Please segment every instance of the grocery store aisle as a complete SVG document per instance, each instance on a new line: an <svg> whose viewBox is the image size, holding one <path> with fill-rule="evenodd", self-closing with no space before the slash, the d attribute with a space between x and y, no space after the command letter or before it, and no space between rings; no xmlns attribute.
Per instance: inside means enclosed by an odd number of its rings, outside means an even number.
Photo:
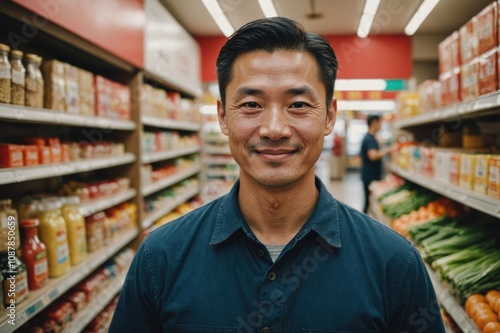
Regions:
<svg viewBox="0 0 500 333"><path fill-rule="evenodd" d="M336 180L332 181L327 184L328 189L336 199L345 203L358 210L362 210L363 206L363 188L362 183L360 177L359 171L349 171L348 173L347 171L343 180Z"/></svg>

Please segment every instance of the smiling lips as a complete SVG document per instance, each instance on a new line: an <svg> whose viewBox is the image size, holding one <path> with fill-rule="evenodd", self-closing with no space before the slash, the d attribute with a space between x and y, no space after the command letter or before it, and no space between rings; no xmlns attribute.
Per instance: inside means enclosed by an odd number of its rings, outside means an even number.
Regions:
<svg viewBox="0 0 500 333"><path fill-rule="evenodd" d="M298 151L295 149L257 149L256 152L261 158L267 161L276 162L284 161Z"/></svg>

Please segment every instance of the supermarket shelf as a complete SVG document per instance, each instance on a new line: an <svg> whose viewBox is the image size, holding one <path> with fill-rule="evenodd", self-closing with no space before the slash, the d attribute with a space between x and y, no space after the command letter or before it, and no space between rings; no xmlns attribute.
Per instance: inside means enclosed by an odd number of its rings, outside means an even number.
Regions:
<svg viewBox="0 0 500 333"><path fill-rule="evenodd" d="M154 183L143 186L141 192L143 196L146 196L163 189L176 183L200 172L200 167L196 166L176 173L172 175Z"/></svg>
<svg viewBox="0 0 500 333"><path fill-rule="evenodd" d="M222 170L218 171L210 170L211 171L207 171L206 175L209 177L215 177L234 178L238 178L240 174L239 175L239 170L234 171L226 170Z"/></svg>
<svg viewBox="0 0 500 333"><path fill-rule="evenodd" d="M165 73L157 72L159 73L154 73L150 70L145 69L143 72L145 79L157 82L167 87L178 91L183 92L194 97L201 97L202 93L202 89L200 85L200 87L187 86L184 84L180 84L179 82L173 81L171 77L167 75L169 73Z"/></svg>
<svg viewBox="0 0 500 333"><path fill-rule="evenodd" d="M141 116L141 123L144 125L162 128L178 130L194 131L198 131L202 128L200 124L195 124L183 121L179 121L156 117L150 116Z"/></svg>
<svg viewBox="0 0 500 333"><path fill-rule="evenodd" d="M136 196L137 193L136 190L131 188L126 191L118 194L111 197L106 197L102 199L80 204L79 209L80 213L86 217L91 215L97 212L110 208L128 200Z"/></svg>
<svg viewBox="0 0 500 333"><path fill-rule="evenodd" d="M10 168L0 169L0 185L5 184L9 184L44 178L55 177L88 171L113 167L115 166L127 164L135 161L135 155L131 153L125 153L124 155L112 157L103 158L87 159L73 162L53 164L16 168Z"/></svg>
<svg viewBox="0 0 500 333"><path fill-rule="evenodd" d="M446 121L450 121L461 118L467 118L473 116L477 116L492 113L492 112L499 113L496 108L500 108L500 91L499 91L471 100L459 103L433 111L417 115L410 118L395 121L393 126L396 128L406 128L421 125Z"/></svg>
<svg viewBox="0 0 500 333"><path fill-rule="evenodd" d="M149 214L144 218L141 224L143 229L149 228L152 224L163 216L167 214L180 205L201 192L199 188L194 189L190 189L186 192L181 194L176 198L174 200Z"/></svg>
<svg viewBox="0 0 500 333"><path fill-rule="evenodd" d="M138 230L136 228L120 235L114 242L103 249L89 254L84 262L76 266L72 266L69 272L58 278L49 279L48 284L44 288L30 292L28 299L16 306L16 312L15 327L17 328L29 320L68 290L79 282L131 241L138 235ZM7 322L7 311L0 312L0 317L5 319L0 325L0 333L9 333L13 331L13 326Z"/></svg>
<svg viewBox="0 0 500 333"><path fill-rule="evenodd" d="M154 152L144 153L142 157L142 163L151 163L155 162L174 158L191 154L198 153L202 147L196 146L194 147L190 147L177 149L161 152Z"/></svg>
<svg viewBox="0 0 500 333"><path fill-rule="evenodd" d="M461 188L457 186L438 181L432 178L421 175L418 175L408 171L403 170L392 164L389 164L389 169L393 172L405 178L410 181L420 185L433 191L477 210L498 218L500 217L500 200L495 199L472 191Z"/></svg>
<svg viewBox="0 0 500 333"><path fill-rule="evenodd" d="M378 202L375 197L371 196L370 196L369 200L370 200L369 208L369 212L372 217L379 222L389 227L390 227L390 218L383 214L380 204Z"/></svg>
<svg viewBox="0 0 500 333"><path fill-rule="evenodd" d="M82 127L101 128L109 130L134 130L136 126L132 120L115 119L86 115L74 114L46 109L41 109L0 103L0 119L28 123L42 123L46 124L70 126Z"/></svg>
<svg viewBox="0 0 500 333"><path fill-rule="evenodd" d="M444 285L440 282L439 278L436 273L432 270L426 262L427 271L428 272L435 291L437 299L440 304L453 319L457 325L463 332L472 333L481 333L481 332L469 316L465 312L464 308L451 294Z"/></svg>
<svg viewBox="0 0 500 333"><path fill-rule="evenodd" d="M124 276L120 276L113 279L110 285L103 291L99 294L97 299L90 303L86 305L85 309L84 309L74 317L71 322L62 332L65 333L69 333L82 332L85 327L105 308L118 293L122 288L125 278Z"/></svg>
<svg viewBox="0 0 500 333"><path fill-rule="evenodd" d="M207 158L203 160L203 164L208 165L225 165L238 166L238 164L231 158Z"/></svg>
<svg viewBox="0 0 500 333"><path fill-rule="evenodd" d="M216 137L214 136L212 137L208 136L203 136L202 139L204 142L211 143L223 143L228 144L228 138L225 136L220 136Z"/></svg>
<svg viewBox="0 0 500 333"><path fill-rule="evenodd" d="M203 151L207 154L218 155L231 155L231 152L229 147L228 146L224 147L206 147Z"/></svg>

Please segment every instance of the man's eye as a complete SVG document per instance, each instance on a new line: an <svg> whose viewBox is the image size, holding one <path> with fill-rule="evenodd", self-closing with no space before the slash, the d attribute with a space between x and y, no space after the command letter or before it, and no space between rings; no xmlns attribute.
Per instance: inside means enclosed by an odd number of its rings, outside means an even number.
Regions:
<svg viewBox="0 0 500 333"><path fill-rule="evenodd" d="M295 103L291 104L290 108L303 108L307 106L307 104L303 102L293 102Z"/></svg>
<svg viewBox="0 0 500 333"><path fill-rule="evenodd" d="M248 102L243 104L244 107L253 108L257 108L259 107L258 103L254 102Z"/></svg>

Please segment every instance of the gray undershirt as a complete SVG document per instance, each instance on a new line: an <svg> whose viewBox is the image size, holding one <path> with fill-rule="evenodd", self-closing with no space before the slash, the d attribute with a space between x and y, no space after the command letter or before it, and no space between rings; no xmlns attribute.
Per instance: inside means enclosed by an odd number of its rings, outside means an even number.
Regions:
<svg viewBox="0 0 500 333"><path fill-rule="evenodd" d="M275 262L275 261L281 253L284 248L287 245L267 245L265 244L266 247L269 252L270 255L273 262Z"/></svg>

